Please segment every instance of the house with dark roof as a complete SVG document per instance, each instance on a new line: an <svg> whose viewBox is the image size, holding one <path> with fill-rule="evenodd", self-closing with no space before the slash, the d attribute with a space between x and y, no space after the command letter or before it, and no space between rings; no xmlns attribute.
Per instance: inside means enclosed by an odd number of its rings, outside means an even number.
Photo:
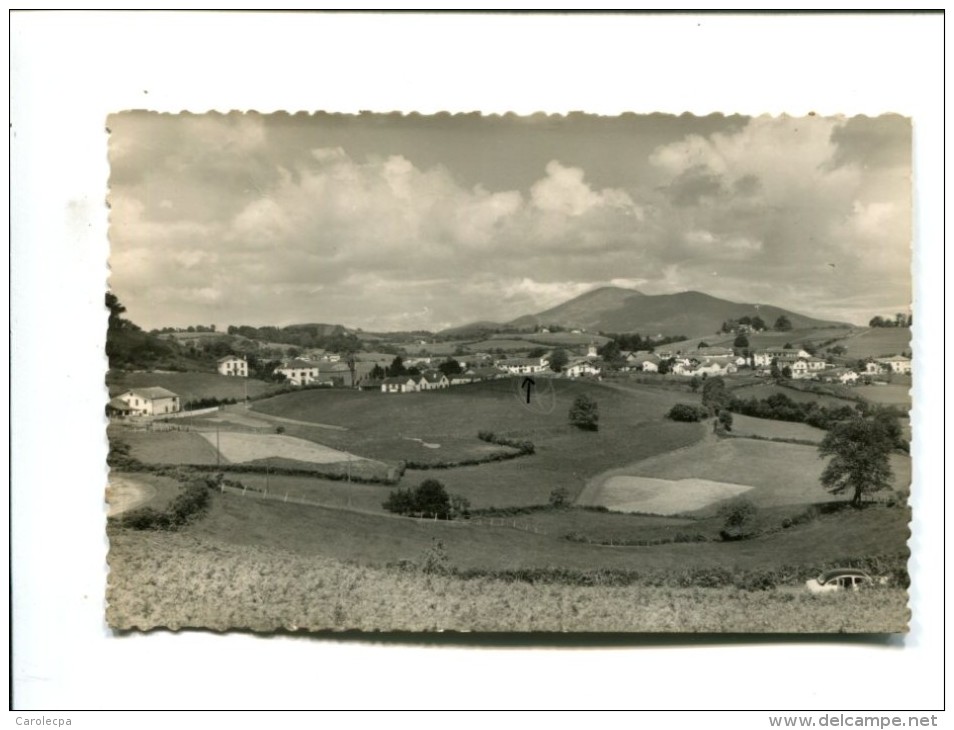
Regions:
<svg viewBox="0 0 954 730"><path fill-rule="evenodd" d="M127 405L131 415L155 415L175 413L181 409L181 403L178 395L162 387L144 387L132 389L115 397Z"/></svg>
<svg viewBox="0 0 954 730"><path fill-rule="evenodd" d="M441 389L449 387L450 383L446 375L439 371L428 371L423 374L419 382L421 390L432 390Z"/></svg>
<svg viewBox="0 0 954 730"><path fill-rule="evenodd" d="M118 397L114 397L107 403L106 410L106 415L111 418L121 418L129 416L133 413L132 408L125 401Z"/></svg>
<svg viewBox="0 0 954 730"><path fill-rule="evenodd" d="M419 389L418 380L410 376L394 376L384 379L381 383L381 391L385 393L398 393L417 392Z"/></svg>

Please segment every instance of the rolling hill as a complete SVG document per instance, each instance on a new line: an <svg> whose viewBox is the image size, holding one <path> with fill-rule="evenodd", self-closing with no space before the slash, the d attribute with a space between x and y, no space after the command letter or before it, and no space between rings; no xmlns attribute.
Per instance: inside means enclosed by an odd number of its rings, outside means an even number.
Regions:
<svg viewBox="0 0 954 730"><path fill-rule="evenodd" d="M813 318L770 305L737 303L694 291L660 295L647 295L635 290L612 287L604 287L586 293L543 312L517 318L507 324L517 327L554 324L606 332L638 332L645 335L680 334L692 335L716 332L725 320L747 316L759 316L770 326L782 315L788 317L794 328L821 327L842 324Z"/></svg>

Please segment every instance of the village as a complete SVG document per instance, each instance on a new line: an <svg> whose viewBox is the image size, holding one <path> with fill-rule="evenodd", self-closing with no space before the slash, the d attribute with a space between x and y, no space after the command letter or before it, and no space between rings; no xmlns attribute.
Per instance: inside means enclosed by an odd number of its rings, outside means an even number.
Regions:
<svg viewBox="0 0 954 730"><path fill-rule="evenodd" d="M528 376L572 379L637 374L648 374L692 381L720 376L746 375L777 380L808 380L845 385L884 384L894 375L911 375L912 360L904 355L865 358L852 365L838 362L836 357L818 357L801 347L786 346L752 350L704 344L685 349L667 344L654 351L628 351L598 346L592 342L582 349L555 348L534 357L499 357L483 351L463 356L392 356L376 353L349 353L307 352L281 362L274 371L288 386L353 388L387 394L416 393L517 376ZM110 416L166 416L190 409L180 395L160 386L144 386L122 392L111 399L106 410ZM218 374L230 377L249 378L248 357L237 355L221 356L216 365ZM611 359L605 356L612 350Z"/></svg>

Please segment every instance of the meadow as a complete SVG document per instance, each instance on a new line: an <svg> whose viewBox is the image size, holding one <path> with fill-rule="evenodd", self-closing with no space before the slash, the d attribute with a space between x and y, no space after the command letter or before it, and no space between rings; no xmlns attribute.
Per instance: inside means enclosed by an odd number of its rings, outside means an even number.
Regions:
<svg viewBox="0 0 954 730"><path fill-rule="evenodd" d="M835 496L823 489L819 481L826 461L819 457L817 447L739 438L707 439L676 454L668 453L608 472L587 486L582 503L607 506L612 509L623 501L630 510L639 509L616 488L603 489L606 480L615 476L650 477L674 481L672 488L678 491L678 480L702 479L753 487L743 494L758 507L812 504L843 500L844 496ZM899 454L891 454L895 488L902 492L908 492L911 472L910 458ZM723 492L715 491L710 506L700 507L694 493L683 511L701 515L712 515ZM676 505L672 511L680 511Z"/></svg>
<svg viewBox="0 0 954 730"><path fill-rule="evenodd" d="M826 431L805 424L752 417L736 413L732 413L732 434L736 436L753 436L769 439L788 439L818 443L824 438Z"/></svg>
<svg viewBox="0 0 954 730"><path fill-rule="evenodd" d="M911 330L907 327L869 328L838 341L833 345L840 345L848 349L844 357L853 360L887 356L900 354L905 351L910 352L912 348Z"/></svg>
<svg viewBox="0 0 954 730"><path fill-rule="evenodd" d="M280 386L274 383L268 383L251 378L232 377L215 373L191 372L138 372L110 371L106 379L111 398L130 389L140 387L163 387L179 395L183 404L193 400L208 398L244 400L247 392L248 398L256 398L277 390Z"/></svg>
<svg viewBox="0 0 954 730"><path fill-rule="evenodd" d="M255 456L242 443L277 439L323 453L344 452L392 463L415 460L435 468L407 468L399 486L412 488L425 479L438 478L450 494L466 497L476 512L470 521L417 520L385 513L381 505L393 487L310 477L243 472L238 466L223 465L224 477L250 487L248 494L214 491L208 513L175 533L141 532L111 525L110 624L120 627L180 626L339 629L386 629L682 631L897 630L906 624L905 593L897 587L819 599L804 592L802 582L823 566L884 557L903 567L909 517L906 507L872 504L861 510L846 509L818 483L824 463L814 446L751 439L745 436L815 440L824 433L807 426L736 416L735 438L717 438L706 423L676 423L665 417L673 404L700 400L685 388L661 387L624 380L608 382L553 380L553 408L527 408L517 378L422 393L394 395L339 389L303 390L256 401L233 425L241 459ZM742 485L757 508L754 538L722 542L718 500L687 506L679 517L595 511L581 505L601 505L601 487L616 476L666 480L705 480ZM130 456L152 463L214 463L216 449L200 434L182 431L148 432L111 427L130 447ZM441 468L441 462L517 451L477 439L481 430L535 444L534 454L477 465ZM573 428L566 417L572 401L584 393L599 403L600 429L594 432ZM910 459L891 456L902 493L910 479ZM546 506L556 489L580 505L556 510ZM773 590L753 592L742 588L770 572ZM440 572L422 573L440 542ZM323 505L283 503L285 495ZM813 395L779 388L794 399ZM253 491L268 489L271 500Z"/></svg>
<svg viewBox="0 0 954 730"><path fill-rule="evenodd" d="M599 585L582 585L557 581L525 582L491 576L464 578L442 571L441 550L432 540L427 550L435 559L435 570L427 571L428 560L418 554L412 568L372 567L288 549L262 540L235 543L187 532L142 534L115 528L110 533L107 621L119 630L198 627L222 630L241 628L259 631L310 630L665 632L880 632L905 631L909 616L906 591L900 585L824 596L812 596L797 582L777 589L752 591L736 587L681 587L679 571L622 585Z"/></svg>

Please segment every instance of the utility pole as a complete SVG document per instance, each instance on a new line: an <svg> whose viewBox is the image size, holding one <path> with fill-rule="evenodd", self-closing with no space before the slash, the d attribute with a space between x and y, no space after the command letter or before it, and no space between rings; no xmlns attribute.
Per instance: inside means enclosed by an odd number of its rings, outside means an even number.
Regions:
<svg viewBox="0 0 954 730"><path fill-rule="evenodd" d="M221 468L220 467L220 449L219 430L219 426L217 422L216 427L216 442L217 464L217 469Z"/></svg>

